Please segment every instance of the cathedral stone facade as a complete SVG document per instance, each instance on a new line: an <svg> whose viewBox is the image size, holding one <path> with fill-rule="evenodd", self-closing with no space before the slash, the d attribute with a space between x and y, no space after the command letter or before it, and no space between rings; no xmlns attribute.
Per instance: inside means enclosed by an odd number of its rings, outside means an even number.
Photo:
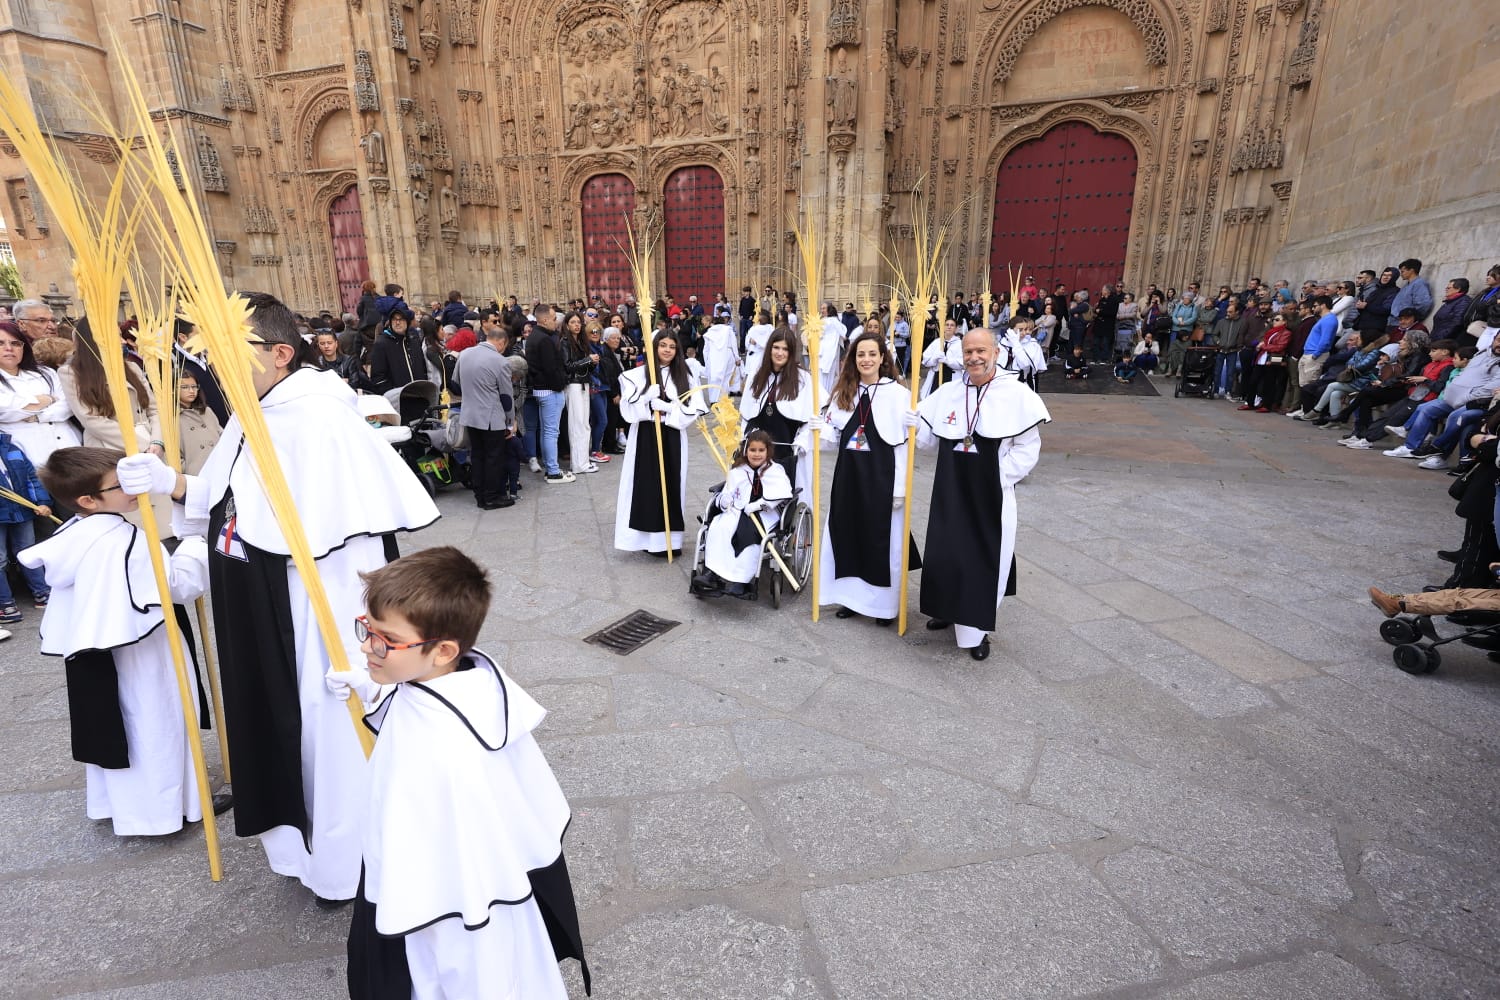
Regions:
<svg viewBox="0 0 1500 1000"><path fill-rule="evenodd" d="M726 0L9 0L0 65L27 86L46 121L87 176L102 178L113 153L71 97L88 89L111 101L111 62L130 60L177 141L181 181L200 191L230 285L274 291L301 310L352 304L364 279L401 282L413 297L568 296L629 290L622 248L631 225L661 241L655 287L678 296L800 283L792 226L808 210L826 233L829 297L860 301L887 297L892 261L910 257L914 211L949 225L951 291L1008 288L1011 269L1087 287L1124 277L1131 288L1340 274L1414 255L1476 278L1488 263L1500 210L1485 166L1496 151L1496 63L1482 0L1458 0L1438 12L1357 0ZM1 205L25 279L36 289L71 293L68 258L12 149L0 141Z"/></svg>

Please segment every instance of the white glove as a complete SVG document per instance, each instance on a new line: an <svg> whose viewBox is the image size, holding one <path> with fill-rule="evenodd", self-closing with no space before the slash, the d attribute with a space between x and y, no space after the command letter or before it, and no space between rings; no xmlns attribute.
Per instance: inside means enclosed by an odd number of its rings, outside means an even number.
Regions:
<svg viewBox="0 0 1500 1000"><path fill-rule="evenodd" d="M665 400L658 398L653 398L650 402L650 408L654 411L660 413L671 413L673 408L671 403Z"/></svg>
<svg viewBox="0 0 1500 1000"><path fill-rule="evenodd" d="M757 513L766 507L766 501L762 499L753 501L745 505L743 509L744 513L749 514Z"/></svg>
<svg viewBox="0 0 1500 1000"><path fill-rule="evenodd" d="M807 421L806 425L810 432L815 435L820 434L830 426L827 417L821 414L816 414Z"/></svg>
<svg viewBox="0 0 1500 1000"><path fill-rule="evenodd" d="M170 494L176 489L178 473L156 456L147 452L120 459L117 463L117 473L122 491L128 495L157 494Z"/></svg>
<svg viewBox="0 0 1500 1000"><path fill-rule="evenodd" d="M347 700L351 690L367 705L378 701L382 687L371 679L366 668L354 667L347 671L337 671L331 670L325 673L325 684L330 692L341 700Z"/></svg>
<svg viewBox="0 0 1500 1000"><path fill-rule="evenodd" d="M909 430L919 427L920 419L920 415L918 411L914 409L907 409L902 416L902 427Z"/></svg>
<svg viewBox="0 0 1500 1000"><path fill-rule="evenodd" d="M904 497L896 496L898 497L893 497L892 504L892 511L902 511L905 500Z"/></svg>

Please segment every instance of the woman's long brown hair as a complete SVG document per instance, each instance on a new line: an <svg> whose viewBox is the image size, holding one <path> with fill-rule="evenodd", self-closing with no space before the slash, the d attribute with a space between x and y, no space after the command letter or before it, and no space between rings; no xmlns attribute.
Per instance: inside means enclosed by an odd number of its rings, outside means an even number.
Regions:
<svg viewBox="0 0 1500 1000"><path fill-rule="evenodd" d="M831 405L843 410L852 409L860 382L860 375L855 363L858 346L866 341L878 344L881 360L878 377L891 379L902 385L900 374L884 336L862 333L851 342L845 354L837 380L830 395Z"/></svg>
<svg viewBox="0 0 1500 1000"><path fill-rule="evenodd" d="M788 360L783 370L783 376L777 380L775 399L767 400L768 403L795 400L800 392L801 346L795 334L785 327L779 327L771 334L762 355L762 362L751 384L750 390L753 397L758 399L762 397L773 374L770 352L773 344L786 343L788 351Z"/></svg>
<svg viewBox="0 0 1500 1000"><path fill-rule="evenodd" d="M109 419L116 419L114 405L109 392L105 370L100 357L98 345L92 334L89 320L85 317L77 322L74 340L77 346L69 362L75 383L77 399L87 410ZM144 411L147 407L149 397L143 374L133 363L127 360L125 366L126 379L135 393L136 405Z"/></svg>

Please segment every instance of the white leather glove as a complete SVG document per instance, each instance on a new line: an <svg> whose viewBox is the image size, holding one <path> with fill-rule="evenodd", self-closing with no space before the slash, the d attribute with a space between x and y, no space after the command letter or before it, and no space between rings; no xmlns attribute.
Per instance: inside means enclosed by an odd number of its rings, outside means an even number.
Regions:
<svg viewBox="0 0 1500 1000"><path fill-rule="evenodd" d="M665 400L658 398L653 398L650 402L650 406L653 411L664 414L672 412L673 407L671 403Z"/></svg>
<svg viewBox="0 0 1500 1000"><path fill-rule="evenodd" d="M347 700L352 690L365 705L379 701L381 686L371 679L366 669L362 667L352 667L347 671L337 671L331 670L325 673L325 684L330 692L341 700Z"/></svg>
<svg viewBox="0 0 1500 1000"><path fill-rule="evenodd" d="M892 504L892 511L902 511L905 500L904 497L896 496L898 497L893 497Z"/></svg>
<svg viewBox="0 0 1500 1000"><path fill-rule="evenodd" d="M755 500L745 505L743 509L746 514L751 514L756 513L764 509L767 505L765 500Z"/></svg>
<svg viewBox="0 0 1500 1000"><path fill-rule="evenodd" d="M117 462L117 473L122 491L129 495L156 494L170 494L176 489L178 473L156 456L148 453L142 453L123 458Z"/></svg>
<svg viewBox="0 0 1500 1000"><path fill-rule="evenodd" d="M821 414L816 414L808 420L806 426L812 434L821 434L824 430L830 426L827 417Z"/></svg>
<svg viewBox="0 0 1500 1000"><path fill-rule="evenodd" d="M902 416L902 427L909 430L919 427L920 421L920 415L918 411L914 409L907 409Z"/></svg>

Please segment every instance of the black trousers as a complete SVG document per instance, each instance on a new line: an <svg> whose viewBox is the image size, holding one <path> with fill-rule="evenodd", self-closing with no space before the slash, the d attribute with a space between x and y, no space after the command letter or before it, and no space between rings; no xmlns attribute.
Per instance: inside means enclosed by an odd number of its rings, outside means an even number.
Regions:
<svg viewBox="0 0 1500 1000"><path fill-rule="evenodd" d="M482 506L497 503L504 494L507 477L506 465L511 456L508 441L511 433L507 430L486 430L472 427L468 430L470 449L470 480L477 504Z"/></svg>
<svg viewBox="0 0 1500 1000"><path fill-rule="evenodd" d="M1264 406L1270 409L1279 409L1281 401L1285 393L1287 377L1287 369L1285 364L1275 365L1252 365L1243 372L1242 384L1243 398L1247 404Z"/></svg>
<svg viewBox="0 0 1500 1000"><path fill-rule="evenodd" d="M1368 440L1369 436L1363 432L1368 430L1373 417L1373 407L1391 404L1407 399L1410 388L1406 383L1386 386L1376 386L1362 390L1357 394L1354 411L1354 427L1359 436ZM1390 423L1390 419L1385 419L1382 423Z"/></svg>

